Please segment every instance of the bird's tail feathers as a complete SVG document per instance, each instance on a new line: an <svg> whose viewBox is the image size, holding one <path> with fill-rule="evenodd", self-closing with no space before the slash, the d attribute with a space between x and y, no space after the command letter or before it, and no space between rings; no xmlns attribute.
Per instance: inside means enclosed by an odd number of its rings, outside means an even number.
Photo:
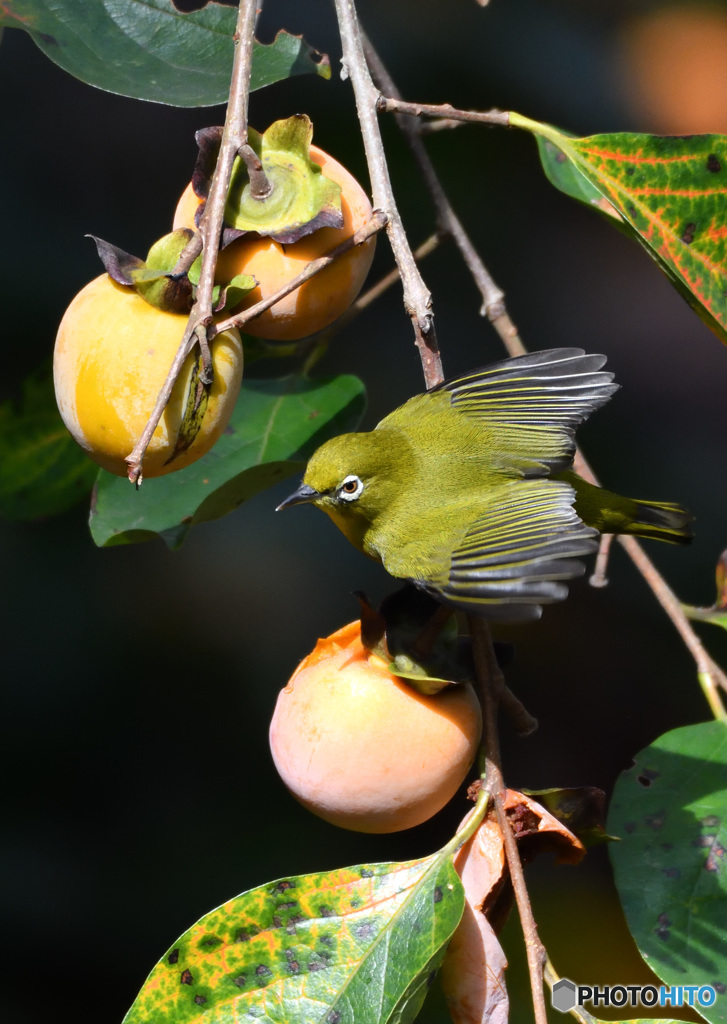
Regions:
<svg viewBox="0 0 727 1024"><path fill-rule="evenodd" d="M657 539L676 544L685 544L690 542L693 536L691 525L693 517L688 511L678 504L633 500L634 511L633 519L627 532L639 537Z"/></svg>

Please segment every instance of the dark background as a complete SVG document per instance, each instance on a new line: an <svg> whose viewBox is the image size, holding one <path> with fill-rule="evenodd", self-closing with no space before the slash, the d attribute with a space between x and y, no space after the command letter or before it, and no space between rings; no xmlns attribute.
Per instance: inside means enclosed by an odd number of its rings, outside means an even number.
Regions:
<svg viewBox="0 0 727 1024"><path fill-rule="evenodd" d="M293 801L272 769L266 734L277 692L317 639L357 616L352 589L379 600L392 586L384 571L356 552L313 508L272 514L291 483L260 496L224 520L199 527L174 554L158 543L98 551L90 540L83 505L51 521L0 524L3 644L4 837L0 851L6 940L0 1016L13 1024L119 1022L156 959L198 916L237 893L281 875L426 854L448 839L467 806L462 797L420 829L381 838L344 832L315 819ZM687 504L696 516L697 537L689 550L650 545L653 558L684 601L711 603L715 560L727 543L723 397L727 389L727 354L635 244L549 186L540 172L533 140L523 133L466 127L428 139L445 187L497 281L529 348L575 345L606 353L623 389L581 433L585 449L603 480L616 490ZM100 271L87 231L139 254L170 227L176 200L192 173L195 129L223 121L224 110L179 110L111 96L79 83L50 63L22 32L11 30L0 45L0 124L4 243L1 252L3 393L13 397L23 376L49 359L58 320L74 293ZM634 91L650 67L648 50L630 58L634 20L668 5L557 0L494 0L483 10L472 1L361 0L360 16L406 97L474 108L510 108L581 134L611 130L727 131L724 95L721 118L694 105L692 128ZM542 723L536 736L520 742L503 729L505 776L513 786L597 785L609 791L634 754L667 729L709 717L689 656L634 569L616 549L607 590L576 582L567 603L548 609L538 624L498 631L517 646L508 681ZM540 932L560 973L582 983L639 983L648 977L620 916L603 849L576 870L541 862L530 871ZM350 86L338 79L339 44L328 3L267 0L260 37L286 26L332 56L333 80L296 79L252 96L250 119L256 128L300 110L313 117L316 141L367 182ZM396 287L335 341L319 372L357 372L369 388L368 426L422 387L421 371ZM450 376L503 355L495 332L478 316L479 296L452 246L444 246L425 263L446 371ZM430 203L392 120L383 124L400 211L415 246L433 230ZM507 930L515 1021L529 1019L515 924ZM372 281L392 265L387 243L380 239ZM725 6L717 5L712 40L724 47ZM445 1020L436 992L421 1020ZM727 661L722 635L704 632L714 653Z"/></svg>

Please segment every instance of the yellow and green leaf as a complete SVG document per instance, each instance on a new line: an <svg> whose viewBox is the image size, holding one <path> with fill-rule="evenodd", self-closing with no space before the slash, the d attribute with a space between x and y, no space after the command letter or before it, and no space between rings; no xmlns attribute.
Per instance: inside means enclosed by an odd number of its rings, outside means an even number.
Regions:
<svg viewBox="0 0 727 1024"><path fill-rule="evenodd" d="M687 136L660 136L631 133L600 134L577 139L553 127L512 113L509 122L532 132L537 138L544 170L554 185L573 197L614 216L618 225L640 242L695 311L721 339L727 344L727 136L714 134Z"/></svg>
<svg viewBox="0 0 727 1024"><path fill-rule="evenodd" d="M281 879L248 891L206 915L178 939L155 966L126 1017L123 1024L196 1024L203 1021L254 1019L260 1022L352 1024L359 1021L373 1024L414 1019L464 908L463 889L446 849L430 857L408 862L367 865Z"/></svg>

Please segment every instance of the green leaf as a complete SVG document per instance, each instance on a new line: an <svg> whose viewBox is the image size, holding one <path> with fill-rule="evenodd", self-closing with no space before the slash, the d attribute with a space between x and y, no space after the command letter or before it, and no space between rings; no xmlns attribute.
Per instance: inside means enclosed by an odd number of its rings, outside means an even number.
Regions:
<svg viewBox="0 0 727 1024"><path fill-rule="evenodd" d="M0 515L13 520L32 520L60 513L86 497L91 489L98 469L75 442L64 425L56 406L50 372L42 372L31 376L25 383L21 407L18 411L9 400L0 406Z"/></svg>
<svg viewBox="0 0 727 1024"><path fill-rule="evenodd" d="M464 908L463 889L446 850L422 860L359 866L283 879L246 892L203 917L176 942L153 969L123 1024L189 1024L200 1021L253 1020L278 1024L383 1024L388 1021L404 1024L414 1019Z"/></svg>
<svg viewBox="0 0 727 1024"><path fill-rule="evenodd" d="M237 9L210 2L201 10L187 14L180 13L169 0L91 0L82 4L76 0L6 0L0 9L0 26L24 29L47 56L78 79L109 92L140 99L184 107L216 105L227 101L232 66L233 46ZM255 44L251 89L257 89L297 74L314 73L330 79L330 63L300 38L281 31L271 45Z"/></svg>
<svg viewBox="0 0 727 1024"><path fill-rule="evenodd" d="M576 139L552 127L512 113L509 122L536 134L544 168L550 180L564 192L607 213L610 205L621 219L619 226L641 243L691 306L723 342L727 343L727 231L724 214L727 197L727 136L714 134L682 137L625 133L605 134Z"/></svg>
<svg viewBox="0 0 727 1024"><path fill-rule="evenodd" d="M631 932L641 953L653 971L669 985L713 985L721 991L712 1007L695 1006L708 1021L721 1024L727 1021L727 995L723 992L727 973L727 945L724 940L727 917L727 727L724 722L711 722L672 730L636 756L634 767L621 775L615 790L607 828L622 841L609 847L620 897Z"/></svg>
<svg viewBox="0 0 727 1024"><path fill-rule="evenodd" d="M542 165L547 177L553 185L568 195L595 208L601 212L610 216L618 223L622 223L622 218L596 187L580 172L575 164L569 160L565 153L548 139L537 135L536 140Z"/></svg>
<svg viewBox="0 0 727 1024"><path fill-rule="evenodd" d="M160 535L170 547L178 547L192 525L224 516L246 500L288 476L302 472L308 457L328 436L356 429L365 405L364 386L356 377L344 375L333 378L315 380L297 376L267 380L245 380L228 428L210 452L190 466L161 477L146 480L138 491L127 480L100 470L89 524L93 538L98 546L142 542Z"/></svg>

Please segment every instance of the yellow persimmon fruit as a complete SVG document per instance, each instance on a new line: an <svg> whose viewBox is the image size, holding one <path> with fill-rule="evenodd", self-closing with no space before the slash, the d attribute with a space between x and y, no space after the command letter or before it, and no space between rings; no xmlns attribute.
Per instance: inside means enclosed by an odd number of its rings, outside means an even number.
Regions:
<svg viewBox="0 0 727 1024"><path fill-rule="evenodd" d="M270 728L270 745L276 767L287 787L304 806L330 823L356 831L382 833L408 829L430 818L450 800L464 780L476 754L481 731L480 708L470 685L452 685L433 696L424 696L390 672L383 661L366 650L361 642L360 623L356 620L318 643L314 651L306 657L279 695Z"/></svg>
<svg viewBox="0 0 727 1024"><path fill-rule="evenodd" d="M95 462L114 474L125 476L129 467L124 460L134 448L148 420L181 341L187 320L186 316L163 312L146 302L134 289L117 284L105 273L87 284L74 298L63 316L57 335L54 356L54 379L57 403L63 420L73 437ZM214 378L201 427L189 448L170 461L183 417L195 355L189 355L144 458L143 476L155 477L189 465L210 449L227 425L238 395L242 378L243 358L240 334L235 329L216 336L211 345Z"/></svg>
<svg viewBox="0 0 727 1024"><path fill-rule="evenodd" d="M222 250L218 258L216 283L226 283L239 273L254 276L259 283L232 312L238 312L273 294L302 271L307 263L329 252L370 220L373 211L365 192L353 176L335 159L316 146L310 146L310 158L321 167L323 174L341 187L341 208L344 223L341 228L322 227L292 244L282 244L250 231ZM375 248L375 235L367 241L345 253L332 264L256 318L243 326L244 333L271 340L288 341L306 337L327 327L347 309L358 295L370 268ZM179 200L172 228L195 228L194 217L200 201L194 193L190 184Z"/></svg>

